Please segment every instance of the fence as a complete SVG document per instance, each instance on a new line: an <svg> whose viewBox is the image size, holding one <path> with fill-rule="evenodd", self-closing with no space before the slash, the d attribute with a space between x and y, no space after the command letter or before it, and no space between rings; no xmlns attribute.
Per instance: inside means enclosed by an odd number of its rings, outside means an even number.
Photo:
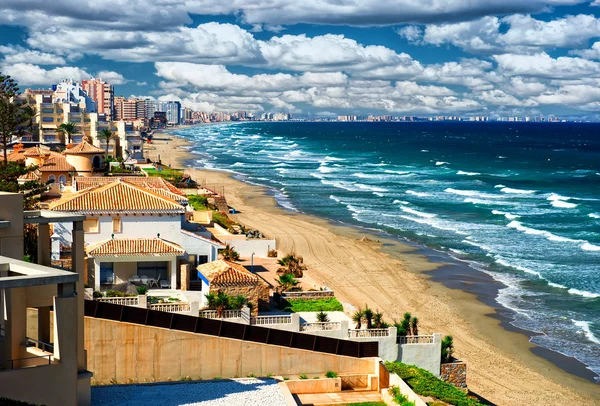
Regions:
<svg viewBox="0 0 600 406"><path fill-rule="evenodd" d="M240 310L224 310L223 309L222 314L219 318L216 310L205 310L199 312L199 316L203 318L214 319L222 319L241 318L242 316L242 311Z"/></svg>
<svg viewBox="0 0 600 406"><path fill-rule="evenodd" d="M289 292L285 292L281 294L283 299L312 299L328 297L334 297L334 291L330 290L325 290L323 291L309 291Z"/></svg>
<svg viewBox="0 0 600 406"><path fill-rule="evenodd" d="M434 342L434 336L432 335L420 335L418 336L399 336L398 339L398 343L401 344L433 344Z"/></svg>
<svg viewBox="0 0 600 406"><path fill-rule="evenodd" d="M85 316L90 317L182 331L267 344L358 358L377 357L379 352L379 344L375 342L357 342L269 328L179 314L162 312L135 307L118 305L99 301L85 300Z"/></svg>
<svg viewBox="0 0 600 406"><path fill-rule="evenodd" d="M149 304L148 309L157 311L168 312L190 312L190 303L159 303L157 304Z"/></svg>
<svg viewBox="0 0 600 406"><path fill-rule="evenodd" d="M284 324L291 324L292 320L291 316L257 316L250 318L250 325L263 325Z"/></svg>
<svg viewBox="0 0 600 406"><path fill-rule="evenodd" d="M131 297L115 297L97 298L96 300L100 302L128 306L139 306L139 297L137 296L133 296Z"/></svg>
<svg viewBox="0 0 600 406"><path fill-rule="evenodd" d="M26 346L29 347L35 347L45 352L52 353L54 352L54 346L53 344L49 344L29 337L26 337Z"/></svg>
<svg viewBox="0 0 600 406"><path fill-rule="evenodd" d="M318 331L328 331L341 330L341 322L315 322L313 323L305 323L300 326L300 331L307 331L311 332Z"/></svg>
<svg viewBox="0 0 600 406"><path fill-rule="evenodd" d="M373 337L386 337L390 336L390 331L387 327L382 329L348 329L348 338Z"/></svg>

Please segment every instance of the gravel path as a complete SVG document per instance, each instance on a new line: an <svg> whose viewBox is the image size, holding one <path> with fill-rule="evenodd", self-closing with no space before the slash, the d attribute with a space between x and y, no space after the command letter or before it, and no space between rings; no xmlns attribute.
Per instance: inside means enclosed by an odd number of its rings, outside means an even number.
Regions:
<svg viewBox="0 0 600 406"><path fill-rule="evenodd" d="M143 385L130 385L103 387L92 387L92 406L116 406L120 405L135 406L206 406L210 405L245 406L286 406L286 401L275 379L241 379L237 380L193 383Z"/></svg>

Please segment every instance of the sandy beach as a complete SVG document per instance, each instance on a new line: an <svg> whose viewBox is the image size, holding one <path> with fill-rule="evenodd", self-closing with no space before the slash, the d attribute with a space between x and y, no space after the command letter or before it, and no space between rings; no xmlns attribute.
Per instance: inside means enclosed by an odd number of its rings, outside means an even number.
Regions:
<svg viewBox="0 0 600 406"><path fill-rule="evenodd" d="M408 311L419 317L420 331L425 334L437 332L454 336L456 355L468 364L468 385L471 390L494 404L505 405L587 405L600 404L600 386L580 377L566 372L548 360L534 354L531 349L539 348L528 342L526 335L503 328L494 308L477 299L476 295L459 289L451 289L431 279L429 272L443 265L431 262L414 247L359 229L333 224L323 219L282 210L264 188L252 186L234 179L228 173L187 168L188 172L199 182L224 192L228 203L240 213L234 216L236 220L277 240L279 251L283 253L294 251L303 256L311 279L334 290L340 301L350 303L356 307L368 305L383 312L390 321ZM186 168L186 160L194 157L183 146L188 144L168 133L169 141L155 141L145 155L154 160L159 154L163 163L179 168ZM364 236L373 241L360 241Z"/></svg>

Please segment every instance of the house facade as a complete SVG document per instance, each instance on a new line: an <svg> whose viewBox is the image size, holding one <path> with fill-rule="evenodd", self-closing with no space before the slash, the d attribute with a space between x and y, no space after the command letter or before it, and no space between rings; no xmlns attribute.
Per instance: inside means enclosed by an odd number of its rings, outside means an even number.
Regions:
<svg viewBox="0 0 600 406"><path fill-rule="evenodd" d="M174 289L180 284L180 265L187 264L194 267L200 264L217 260L218 250L224 246L199 233L186 230L185 206L170 197L173 192L167 191L163 194L131 184L119 178L108 183L81 190L68 197L64 197L50 204L48 209L85 215L84 227L88 268L88 283L98 291L104 285L108 286L126 282L134 276L144 276L151 280L160 281ZM67 251L71 241L71 230L68 224L56 224L53 231L52 255L54 259L60 259L62 249Z"/></svg>

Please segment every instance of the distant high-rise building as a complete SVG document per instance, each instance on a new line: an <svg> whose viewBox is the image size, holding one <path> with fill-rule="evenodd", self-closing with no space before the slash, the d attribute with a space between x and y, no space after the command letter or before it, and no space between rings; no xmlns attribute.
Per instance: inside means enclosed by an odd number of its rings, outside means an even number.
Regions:
<svg viewBox="0 0 600 406"><path fill-rule="evenodd" d="M114 119L114 86L113 86L99 78L88 80L82 80L81 85L82 89L94 100L96 107L98 113L104 113L109 120Z"/></svg>
<svg viewBox="0 0 600 406"><path fill-rule="evenodd" d="M165 112L166 114L168 123L175 124L179 124L181 116L180 109L181 111L181 103L178 101L169 101L165 102L157 102L157 111Z"/></svg>
<svg viewBox="0 0 600 406"><path fill-rule="evenodd" d="M145 112L145 117L148 118L153 118L154 116L154 112L158 111L157 110L156 103L154 100L150 99L146 99L144 100Z"/></svg>
<svg viewBox="0 0 600 406"><path fill-rule="evenodd" d="M115 97L115 103L116 120L134 120L146 117L145 101L140 99L127 99L124 97Z"/></svg>

